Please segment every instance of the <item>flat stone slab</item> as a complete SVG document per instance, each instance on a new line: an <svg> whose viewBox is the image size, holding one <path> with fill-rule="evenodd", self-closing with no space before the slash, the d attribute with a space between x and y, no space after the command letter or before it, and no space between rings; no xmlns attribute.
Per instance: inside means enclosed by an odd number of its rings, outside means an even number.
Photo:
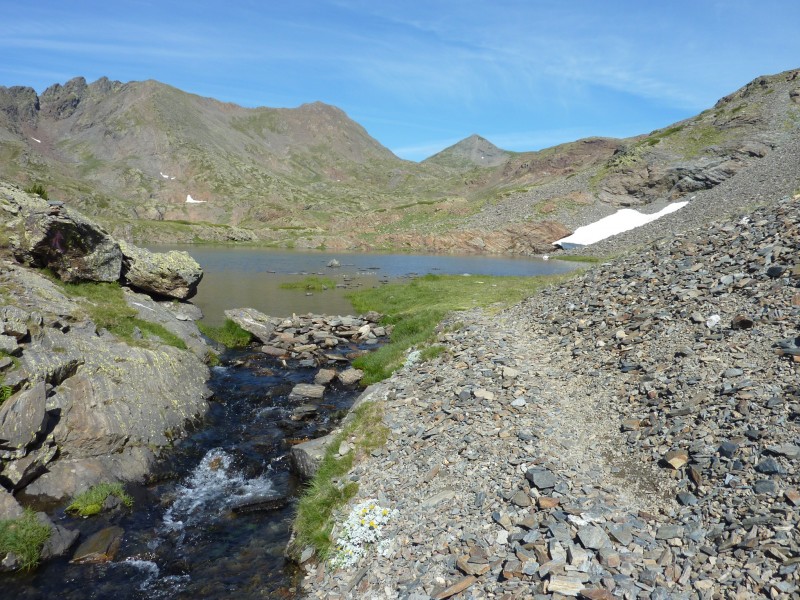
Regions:
<svg viewBox="0 0 800 600"><path fill-rule="evenodd" d="M71 562L76 563L87 564L107 562L113 560L120 546L125 531L120 527L108 527L97 532L80 545L73 556Z"/></svg>
<svg viewBox="0 0 800 600"><path fill-rule="evenodd" d="M314 383L318 385L327 385L335 378L337 374L334 369L320 369L315 376Z"/></svg>
<svg viewBox="0 0 800 600"><path fill-rule="evenodd" d="M338 378L340 382L344 385L352 385L356 383L361 380L364 374L360 369L350 368L338 374Z"/></svg>
<svg viewBox="0 0 800 600"><path fill-rule="evenodd" d="M295 386L290 393L289 398L305 398L320 399L324 396L325 389L324 385L300 383Z"/></svg>

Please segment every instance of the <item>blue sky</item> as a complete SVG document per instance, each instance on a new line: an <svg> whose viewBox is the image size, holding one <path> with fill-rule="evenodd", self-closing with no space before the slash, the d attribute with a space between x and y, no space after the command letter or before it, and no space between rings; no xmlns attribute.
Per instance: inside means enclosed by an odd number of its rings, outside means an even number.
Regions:
<svg viewBox="0 0 800 600"><path fill-rule="evenodd" d="M186 91L246 106L292 107L318 100L340 107L384 145L403 158L421 160L475 132L508 150L533 150L593 135L622 137L648 132L699 112L757 76L800 67L800 3L795 0L672 0L668 1L532 0L391 1L369 0L176 1L40 0L34 3L0 0L0 86L27 85L39 91L79 75L91 82L102 76L121 81L155 79Z"/></svg>

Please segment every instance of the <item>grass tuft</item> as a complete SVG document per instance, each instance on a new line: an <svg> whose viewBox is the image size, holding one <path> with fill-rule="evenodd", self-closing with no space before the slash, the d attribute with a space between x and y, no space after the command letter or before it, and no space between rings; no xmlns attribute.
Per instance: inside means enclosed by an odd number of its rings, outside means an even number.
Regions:
<svg viewBox="0 0 800 600"><path fill-rule="evenodd" d="M115 496L127 507L131 507L134 499L125 492L121 483L102 483L92 487L75 497L66 510L70 512L75 512L82 516L89 516L97 514L101 512L105 500L110 496Z"/></svg>
<svg viewBox="0 0 800 600"><path fill-rule="evenodd" d="M361 383L368 385L387 378L404 363L407 350L413 346L428 344L433 340L435 328L448 312L493 305L505 307L520 301L544 287L572 276L573 274L530 277L464 276L426 275L411 282L391 284L378 288L357 291L347 295L358 312L374 310L385 315L383 322L394 326L389 343L356 359L352 365L366 372Z"/></svg>
<svg viewBox="0 0 800 600"><path fill-rule="evenodd" d="M225 323L220 327L212 326L198 321L198 327L204 335L228 348L242 348L247 347L253 336L230 319L226 319Z"/></svg>
<svg viewBox="0 0 800 600"><path fill-rule="evenodd" d="M30 570L38 564L42 547L45 542L49 537L51 532L50 527L40 522L32 510L26 509L23 515L16 519L0 520L0 555L11 553L15 554L20 562L20 570Z"/></svg>
<svg viewBox="0 0 800 600"><path fill-rule="evenodd" d="M326 277L312 276L308 276L301 280L281 283L279 289L294 290L321 291L334 288L336 284L334 280Z"/></svg>
<svg viewBox="0 0 800 600"><path fill-rule="evenodd" d="M355 496L358 490L358 484L354 482L344 482L340 479L348 473L358 459L385 444L389 431L383 423L383 409L381 404L367 401L352 412L353 418L335 438L328 447L316 474L307 487L299 502L294 526L296 535L295 547L302 548L310 545L315 548L317 556L325 560L330 554L333 543L331 536L333 528L335 512ZM340 445L345 439L355 447L344 456L337 455Z"/></svg>

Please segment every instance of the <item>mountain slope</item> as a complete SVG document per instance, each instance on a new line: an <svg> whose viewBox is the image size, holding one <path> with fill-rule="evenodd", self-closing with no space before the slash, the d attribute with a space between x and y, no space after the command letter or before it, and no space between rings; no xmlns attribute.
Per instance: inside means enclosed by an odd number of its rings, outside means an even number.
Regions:
<svg viewBox="0 0 800 600"><path fill-rule="evenodd" d="M53 198L65 200L106 224L119 236L143 242L247 240L294 247L436 249L440 251L475 250L464 241L479 236L492 251L531 253L547 248L553 234L584 225L623 206L659 207L669 200L694 196L751 170L795 138L800 124L800 84L796 71L756 79L697 116L638 137L622 140L593 137L534 152L508 152L475 134L418 164L399 159L337 108L317 102L294 108L246 108L190 94L155 81L120 83L103 78L89 85L81 78L52 86L39 95L29 87L0 88L0 176L21 185L42 183Z"/></svg>

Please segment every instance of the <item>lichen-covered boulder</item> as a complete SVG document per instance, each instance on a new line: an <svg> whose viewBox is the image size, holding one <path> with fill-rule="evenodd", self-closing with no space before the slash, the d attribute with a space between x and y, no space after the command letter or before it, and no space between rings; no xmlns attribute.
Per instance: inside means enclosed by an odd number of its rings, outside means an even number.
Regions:
<svg viewBox="0 0 800 600"><path fill-rule="evenodd" d="M80 281L111 282L120 280L122 265L122 254L116 241L97 224L59 203L49 203L41 198L24 192L15 186L0 182L0 222L5 222L7 228L3 233L16 260L34 267L49 268L57 274L59 278L67 282Z"/></svg>
<svg viewBox="0 0 800 600"><path fill-rule="evenodd" d="M120 245L124 257L123 276L128 285L149 294L184 300L193 297L204 274L200 266L187 252L172 251L164 253L155 253L120 241Z"/></svg>
<svg viewBox="0 0 800 600"><path fill-rule="evenodd" d="M34 441L45 425L47 417L46 408L46 392L45 383L41 381L30 388L17 393L0 406L0 450L13 451L18 451L23 449Z"/></svg>

